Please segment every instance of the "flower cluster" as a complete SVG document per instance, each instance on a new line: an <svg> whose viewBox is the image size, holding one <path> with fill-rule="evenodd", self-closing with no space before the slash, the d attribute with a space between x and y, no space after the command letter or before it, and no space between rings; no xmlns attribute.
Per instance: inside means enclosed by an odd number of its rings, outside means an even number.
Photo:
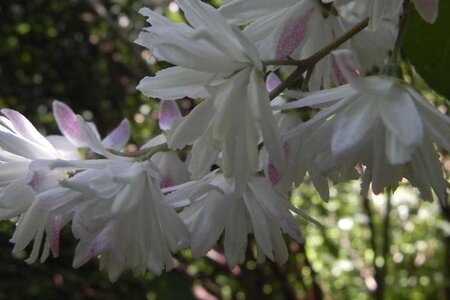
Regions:
<svg viewBox="0 0 450 300"><path fill-rule="evenodd" d="M419 189L424 199L433 200L433 191L445 205L449 183L445 179L435 148L436 144L450 152L450 121L415 90L400 79L385 74L364 76L375 68L381 69L396 40L403 1L379 0L279 0L228 0L218 10L199 0L176 0L188 22L178 24L145 7L141 11L151 25L143 30L136 42L149 49L155 58L174 65L140 81L138 88L145 96L160 99L160 127L163 132L133 153L123 152L130 135L130 124L125 120L105 138L101 138L94 124L86 122L63 103L55 101L53 105L54 116L62 135L45 137L19 112L3 108L0 121L0 219L18 218L13 238L14 252L23 250L32 242L32 250L27 262L44 261L50 253L58 257L61 229L70 223L73 234L78 240L73 265L77 267L94 257L99 257L101 266L114 281L127 268L140 275L147 269L157 274L174 266L172 254L190 247L195 257L204 256L222 236L227 263L231 267L244 262L249 234L254 237L258 261L269 259L281 263L287 261L288 253L283 233L300 242L302 237L295 214L320 226L314 219L288 201L289 192L309 176L322 197L328 200L328 183L361 178L363 195L371 188L376 194L395 187L404 178ZM426 21L435 22L439 0L414 0L413 4ZM185 116L180 113L176 100L186 98L198 100L195 108ZM320 110L308 120L303 120L296 112L306 106ZM81 156L80 148L87 148L88 158ZM368 41L374 41L374 47L362 46ZM290 74L284 82L277 76ZM302 90L294 85L302 80Z"/></svg>

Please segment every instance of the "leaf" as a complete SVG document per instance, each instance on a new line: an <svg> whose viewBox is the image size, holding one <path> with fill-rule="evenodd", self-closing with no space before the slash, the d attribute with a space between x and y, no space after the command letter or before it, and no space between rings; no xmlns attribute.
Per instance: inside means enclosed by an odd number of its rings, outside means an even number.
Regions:
<svg viewBox="0 0 450 300"><path fill-rule="evenodd" d="M433 24L429 24L422 20L417 11L413 11L411 17L407 35L404 42L404 52L406 56L415 67L417 71L427 83L432 88L439 93L450 99L450 29L448 22L450 18L450 1L440 1L439 13L437 21Z"/></svg>

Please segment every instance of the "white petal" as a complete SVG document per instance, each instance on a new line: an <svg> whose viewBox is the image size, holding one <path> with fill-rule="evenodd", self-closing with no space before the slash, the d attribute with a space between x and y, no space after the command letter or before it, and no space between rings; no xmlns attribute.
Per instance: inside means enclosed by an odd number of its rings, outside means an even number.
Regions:
<svg viewBox="0 0 450 300"><path fill-rule="evenodd" d="M69 106L59 101L53 101L53 112L54 116L60 130L63 134L70 142L79 147L86 146L86 141L84 140L84 136L79 127L76 114L72 110Z"/></svg>
<svg viewBox="0 0 450 300"><path fill-rule="evenodd" d="M27 139L45 147L48 147L48 151L51 152L53 149L52 145L46 140L44 136L38 132L34 126L21 114L15 110L7 109L2 109L1 111L9 120L14 127L17 132Z"/></svg>
<svg viewBox="0 0 450 300"><path fill-rule="evenodd" d="M436 20L438 16L438 14L439 0L413 0L414 3L417 11L418 11L420 15L426 22L430 23L434 23Z"/></svg>
<svg viewBox="0 0 450 300"><path fill-rule="evenodd" d="M160 129L165 130L169 130L174 121L175 121L182 118L182 115L176 102L175 101L165 100L161 100L160 105L159 119L159 123Z"/></svg>
<svg viewBox="0 0 450 300"><path fill-rule="evenodd" d="M212 117L214 106L213 101L205 100L196 106L190 114L182 119L181 122L173 124L173 129L169 132L168 143L169 147L173 149L178 149L183 147L188 144L192 144L204 131L208 125Z"/></svg>
<svg viewBox="0 0 450 300"><path fill-rule="evenodd" d="M388 130L386 133L386 152L389 162L393 165L400 165L405 163L411 160L413 152L415 151L415 148L406 146L399 138L399 137Z"/></svg>
<svg viewBox="0 0 450 300"><path fill-rule="evenodd" d="M233 217L226 220L226 223L224 237L224 249L227 260L228 265L230 268L236 265L243 263L245 258L245 252L247 245L247 220L246 209L245 205L242 200L243 199L237 198L239 199L232 199L232 200L228 209L234 212Z"/></svg>
<svg viewBox="0 0 450 300"><path fill-rule="evenodd" d="M265 16L269 14L290 6L298 2L297 0L286 0L282 1L264 0L255 1L249 0L244 1L240 0L233 0L229 1L220 7L220 11L225 17L238 24L242 24L259 17Z"/></svg>
<svg viewBox="0 0 450 300"><path fill-rule="evenodd" d="M266 87L269 92L270 92L277 88L282 82L276 73L272 72L267 76L266 81Z"/></svg>
<svg viewBox="0 0 450 300"><path fill-rule="evenodd" d="M140 81L139 85L136 88L148 97L158 98L164 100L171 100L180 99L185 97L194 98L206 98L209 94L205 88L205 87L212 79L213 75L210 73L197 71L180 67L172 67L160 71L153 77L146 77Z"/></svg>
<svg viewBox="0 0 450 300"><path fill-rule="evenodd" d="M256 241L263 252L269 259L273 260L273 250L272 246L271 237L267 233L269 225L269 221L266 214L253 193L249 188L244 195L244 200L251 219L253 232L255 237Z"/></svg>
<svg viewBox="0 0 450 300"><path fill-rule="evenodd" d="M282 147L281 136L274 119L270 104L269 96L264 83L260 75L256 69L253 70L250 76L250 81L248 85L247 92L250 103L250 107L253 117L260 127L262 132L265 146L275 166L279 171L283 172L285 167L285 158L284 151Z"/></svg>
<svg viewBox="0 0 450 300"><path fill-rule="evenodd" d="M332 138L331 147L333 154L340 155L357 144L369 131L374 122L379 116L375 101L369 101L375 99L363 99L359 96L342 112L335 116L335 131Z"/></svg>
<svg viewBox="0 0 450 300"><path fill-rule="evenodd" d="M284 93L290 97L299 98L301 99L284 104L271 106L274 109L292 109L306 107L322 108L331 105L340 100L346 97L354 95L356 92L351 86L347 85L343 85L335 88L318 91L310 93L307 93L289 90Z"/></svg>
<svg viewBox="0 0 450 300"><path fill-rule="evenodd" d="M123 148L127 143L129 139L130 135L130 124L128 120L124 119L111 133L102 140L102 144L105 148L110 149L119 150Z"/></svg>

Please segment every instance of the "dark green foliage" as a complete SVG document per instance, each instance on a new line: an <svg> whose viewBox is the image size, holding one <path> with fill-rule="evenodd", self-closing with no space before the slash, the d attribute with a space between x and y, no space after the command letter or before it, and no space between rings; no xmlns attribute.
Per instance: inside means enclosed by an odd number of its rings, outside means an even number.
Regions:
<svg viewBox="0 0 450 300"><path fill-rule="evenodd" d="M450 78L449 74L450 66L450 28L449 24L450 14L450 1L440 1L439 16L435 24L429 24L422 20L422 19L416 11L413 11L404 45L404 51L407 59L411 61L420 75L422 76L429 86L447 98L450 98Z"/></svg>

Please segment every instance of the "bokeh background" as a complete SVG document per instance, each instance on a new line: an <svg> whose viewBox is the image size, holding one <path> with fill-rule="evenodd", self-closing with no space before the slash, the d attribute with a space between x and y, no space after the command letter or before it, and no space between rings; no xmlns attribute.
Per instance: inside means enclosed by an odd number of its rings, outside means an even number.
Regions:
<svg viewBox="0 0 450 300"><path fill-rule="evenodd" d="M287 239L291 255L287 264L281 265L270 262L256 264L250 245L246 264L231 270L227 267L220 244L203 259L194 260L189 251L176 254L176 269L159 276L149 274L137 277L125 272L115 283L111 283L93 259L78 270L71 267L76 242L67 227L63 235L60 257L50 258L44 263L28 265L22 261L29 253L11 254L12 246L9 240L14 227L14 220L0 223L0 299L292 299L450 299L450 213L435 203L426 203L419 199L417 191L403 183L393 196L373 195L368 199L361 199L357 181L332 187L330 203L324 203L307 181L293 194L292 201L324 224L324 231L299 219L305 239L303 245ZM168 66L156 62L149 51L133 44L141 28L147 26L144 18L137 13L143 5L157 10L176 21L183 21L176 4L166 0L0 0L0 106L16 109L25 115L43 132L50 134L58 133L51 112L51 103L55 99L65 102L86 119L95 122L103 135L112 129L125 117L132 121L133 130L130 148L143 142L157 133L158 102L141 95L135 88L141 78ZM430 100L435 101L442 111L448 112L445 99L431 92L413 70L409 70L410 78ZM192 102L183 99L181 105L185 114L192 108ZM450 161L443 155L447 173L450 169ZM209 1L214 5L219 5L221 1Z"/></svg>

